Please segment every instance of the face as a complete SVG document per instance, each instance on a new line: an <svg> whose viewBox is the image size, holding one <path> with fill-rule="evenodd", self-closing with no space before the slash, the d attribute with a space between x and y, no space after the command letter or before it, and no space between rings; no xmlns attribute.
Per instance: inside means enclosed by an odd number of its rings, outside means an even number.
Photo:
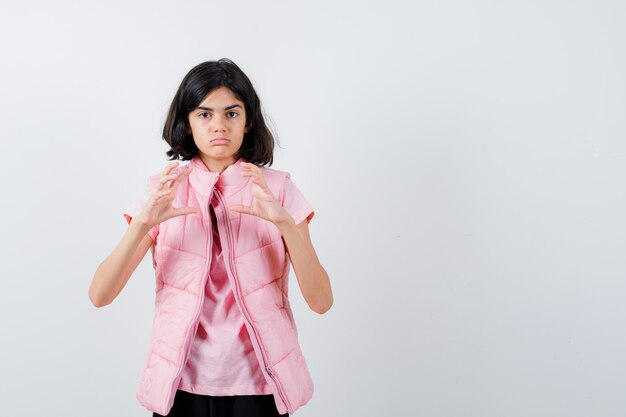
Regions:
<svg viewBox="0 0 626 417"><path fill-rule="evenodd" d="M188 119L192 136L196 145L199 150L201 159L208 165L228 165L236 161L236 154L243 141L244 133L247 133L245 107L243 102L237 99L231 90L225 87L219 87L206 96L196 109L189 113Z"/></svg>

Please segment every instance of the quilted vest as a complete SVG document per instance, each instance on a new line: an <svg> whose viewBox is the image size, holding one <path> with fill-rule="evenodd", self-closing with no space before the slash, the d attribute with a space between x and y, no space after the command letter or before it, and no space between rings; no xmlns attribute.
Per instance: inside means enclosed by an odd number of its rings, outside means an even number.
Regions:
<svg viewBox="0 0 626 417"><path fill-rule="evenodd" d="M288 298L288 278L290 263L280 230L272 223L252 215L243 214L227 209L233 205L252 205L252 180L242 175L241 159L229 166L220 174L209 171L198 156L189 161L193 170L179 183L173 203L174 207L195 206L200 212L171 218L161 223L156 241L151 250L155 272L155 308L148 353L142 371L136 395L140 403L149 410L165 416L170 412L192 342L198 326L211 259L212 227L209 205L213 203L228 277L237 304L241 311L257 358L265 378L271 389L279 412L292 414L313 396L313 383L299 345L297 331ZM290 178L289 173L261 166L266 182L278 200L282 203L285 179ZM148 177L148 187L154 191L161 173Z"/></svg>

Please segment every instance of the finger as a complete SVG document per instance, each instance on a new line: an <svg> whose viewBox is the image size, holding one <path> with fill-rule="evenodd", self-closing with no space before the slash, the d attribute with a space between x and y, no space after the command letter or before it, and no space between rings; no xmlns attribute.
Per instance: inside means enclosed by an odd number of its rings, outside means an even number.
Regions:
<svg viewBox="0 0 626 417"><path fill-rule="evenodd" d="M173 169L178 165L178 161L174 161L165 166L166 167L162 170L161 175L163 176L168 175L172 169Z"/></svg>
<svg viewBox="0 0 626 417"><path fill-rule="evenodd" d="M234 205L229 207L230 210L235 211L240 213L254 215L254 211L253 210L250 206L238 205Z"/></svg>
<svg viewBox="0 0 626 417"><path fill-rule="evenodd" d="M198 208L189 206L187 207L174 208L174 216L186 215L188 214L197 213L199 212Z"/></svg>
<svg viewBox="0 0 626 417"><path fill-rule="evenodd" d="M165 190L166 191L171 189L172 187L171 181L175 179L174 175L171 174L167 176L162 178L161 178L157 184L157 187L156 191L161 191Z"/></svg>
<svg viewBox="0 0 626 417"><path fill-rule="evenodd" d="M258 186L267 194L272 194L271 191L264 180L265 179L259 179L255 177L252 177L252 182Z"/></svg>
<svg viewBox="0 0 626 417"><path fill-rule="evenodd" d="M164 199L165 198L170 197L172 190L173 189L165 189L167 190L162 190L157 192L154 194L155 202L158 202Z"/></svg>
<svg viewBox="0 0 626 417"><path fill-rule="evenodd" d="M241 173L246 173L247 175L262 176L262 173L261 168L253 164L248 164L244 166L244 171Z"/></svg>
<svg viewBox="0 0 626 417"><path fill-rule="evenodd" d="M188 164L177 173L177 177L174 180L170 186L175 189L178 185L183 179L183 178L191 172L191 164Z"/></svg>
<svg viewBox="0 0 626 417"><path fill-rule="evenodd" d="M261 172L261 168L254 164L248 163L244 166L245 171L246 170L248 170L255 173L259 173Z"/></svg>
<svg viewBox="0 0 626 417"><path fill-rule="evenodd" d="M266 183L264 177L260 172L248 171L243 173L244 176L248 176L250 177L254 180L256 180L257 184L261 185L265 188Z"/></svg>
<svg viewBox="0 0 626 417"><path fill-rule="evenodd" d="M171 182L169 185L169 189L175 191L176 191L178 186L181 182L185 175L189 173L192 170L190 169L185 168L176 174L172 174L172 177Z"/></svg>
<svg viewBox="0 0 626 417"><path fill-rule="evenodd" d="M191 163L183 166L176 168L167 175L162 177L159 182L159 188L163 188L163 184L167 184L169 182L169 188L175 189L180 182L184 176L191 172Z"/></svg>
<svg viewBox="0 0 626 417"><path fill-rule="evenodd" d="M185 173L191 169L191 164L187 164L178 167L174 169L172 173L178 176L183 174Z"/></svg>
<svg viewBox="0 0 626 417"><path fill-rule="evenodd" d="M172 180L176 178L176 175L174 174L170 174L161 177L158 182L158 186L161 187L165 184Z"/></svg>
<svg viewBox="0 0 626 417"><path fill-rule="evenodd" d="M161 172L161 176L158 184L157 185L157 189L163 189L165 184L173 179L171 172L178 164L178 161L173 161L173 162L167 165L166 166Z"/></svg>
<svg viewBox="0 0 626 417"><path fill-rule="evenodd" d="M264 184L266 183L265 180L265 179L261 171L257 171L255 177L259 179L258 180Z"/></svg>
<svg viewBox="0 0 626 417"><path fill-rule="evenodd" d="M254 169L260 170L260 167L259 167L255 164L247 162L242 162L242 164L245 168Z"/></svg>

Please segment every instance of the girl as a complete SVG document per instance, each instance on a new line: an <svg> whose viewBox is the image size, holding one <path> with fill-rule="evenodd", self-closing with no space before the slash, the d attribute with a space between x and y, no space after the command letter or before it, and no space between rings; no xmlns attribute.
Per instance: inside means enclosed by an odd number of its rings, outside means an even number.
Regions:
<svg viewBox="0 0 626 417"><path fill-rule="evenodd" d="M167 154L173 161L158 174L148 177L148 192L123 213L130 227L108 257L97 268L89 289L89 297L96 308L110 304L121 291L146 252L151 249L156 278L155 314L148 352L137 393L139 402L156 416L243 416L247 417L288 415L307 403L313 392L313 384L298 343L297 332L287 294L287 279L291 262L303 297L313 311L322 314L332 306L333 298L328 276L318 259L309 235L308 225L315 212L291 180L289 173L269 168L273 160L274 138L266 126L259 99L248 77L231 60L223 59L198 64L184 77L172 101L162 136L170 147ZM190 162L177 168L178 160Z"/></svg>

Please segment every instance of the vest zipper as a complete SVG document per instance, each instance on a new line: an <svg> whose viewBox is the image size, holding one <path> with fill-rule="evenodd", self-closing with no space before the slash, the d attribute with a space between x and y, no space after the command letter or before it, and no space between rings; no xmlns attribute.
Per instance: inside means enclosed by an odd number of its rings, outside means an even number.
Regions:
<svg viewBox="0 0 626 417"><path fill-rule="evenodd" d="M234 249L232 245L232 239L230 223L227 211L226 214L223 218L227 231L226 235L229 244L228 257L229 262L227 264L230 268L232 277L235 284L236 290L242 309L243 314L250 327L253 329L255 339L261 348L261 354L264 363L263 365L265 370L274 382L277 388L278 393L288 409L290 409L289 404L283 392L282 386L280 382L276 377L273 371L269 365L265 353L265 349L259 337L256 329L253 324L242 298L238 280L236 274L236 269L234 265L234 257L233 255ZM221 203L222 209L219 211L227 210L225 200L219 191L215 189L216 194Z"/></svg>
<svg viewBox="0 0 626 417"><path fill-rule="evenodd" d="M180 379L184 368L194 339L199 325L199 318L203 305L205 288L212 256L212 244L213 238L212 233L209 233L208 249L209 247L208 255L205 262L203 277L201 287L202 292L199 297L199 302L194 316L193 325L189 327L193 330L193 334L190 339L188 330L186 337L186 348L183 349L184 353L182 363L178 370L174 380L175 384L174 389L170 391L170 399L172 395L174 395L180 383Z"/></svg>

